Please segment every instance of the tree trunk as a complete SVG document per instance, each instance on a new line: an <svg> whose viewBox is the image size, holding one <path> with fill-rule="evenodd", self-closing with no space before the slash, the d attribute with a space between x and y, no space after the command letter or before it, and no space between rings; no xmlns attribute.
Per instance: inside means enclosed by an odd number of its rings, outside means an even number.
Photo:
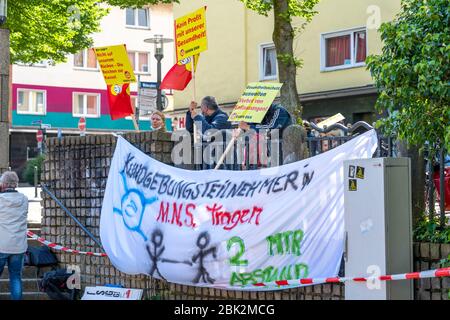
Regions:
<svg viewBox="0 0 450 320"><path fill-rule="evenodd" d="M273 40L276 48L278 65L279 81L284 84L281 89L281 103L291 114L295 118L300 118L302 114L302 110L298 94L296 82L296 66L294 60L293 46L294 32L290 20L282 15L288 11L289 0L274 0L274 25Z"/></svg>
<svg viewBox="0 0 450 320"><path fill-rule="evenodd" d="M7 29L0 28L0 174L7 170L9 166L9 116L9 102L10 68L10 61L9 30Z"/></svg>
<svg viewBox="0 0 450 320"><path fill-rule="evenodd" d="M412 218L413 228L416 226L425 210L425 161L423 151L419 151L419 147L415 146L408 146L405 141L399 141L398 144L400 156L405 157L409 157L411 160L411 181L412 203Z"/></svg>

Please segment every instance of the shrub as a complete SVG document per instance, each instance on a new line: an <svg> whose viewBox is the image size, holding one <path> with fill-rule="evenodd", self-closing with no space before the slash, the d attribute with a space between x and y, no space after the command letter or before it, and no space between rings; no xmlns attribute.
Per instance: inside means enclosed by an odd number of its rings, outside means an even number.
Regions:
<svg viewBox="0 0 450 320"><path fill-rule="evenodd" d="M27 182L32 185L34 185L34 167L37 166L38 170L38 183L40 183L41 168L44 158L45 157L41 155L37 157L29 160L26 165L26 168L23 174L23 179Z"/></svg>
<svg viewBox="0 0 450 320"><path fill-rule="evenodd" d="M439 218L438 216L434 217L430 220L428 216L423 216L423 217L414 230L413 234L414 236L414 240L420 242L443 243L450 243L450 228L448 225L448 218L446 218L446 222L444 227L440 227Z"/></svg>

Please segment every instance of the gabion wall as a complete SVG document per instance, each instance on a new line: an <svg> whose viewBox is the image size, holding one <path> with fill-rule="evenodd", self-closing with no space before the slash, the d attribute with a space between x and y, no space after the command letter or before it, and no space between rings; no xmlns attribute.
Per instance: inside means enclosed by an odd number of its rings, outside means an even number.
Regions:
<svg viewBox="0 0 450 320"><path fill-rule="evenodd" d="M100 239L99 230L101 208L111 159L115 148L116 137L108 134L82 137L67 137L60 140L53 138L48 140L48 152L42 172L42 181L68 209L74 215L80 220L93 235ZM81 272L82 287L109 284L119 284L125 287L144 289L144 299L267 299L298 300L344 300L344 284L331 284L311 286L302 288L267 292L246 292L211 289L172 284L146 276L130 276L122 273L114 268L108 258L69 254L55 250L61 267L77 266ZM84 251L101 252L100 248L84 232L46 193L42 191L42 236L46 239L73 249ZM124 136L127 140L148 155L171 166L171 152L173 145L170 133L145 132L143 133L129 133ZM443 279L421 280L415 281L415 299L446 299L449 288L449 278ZM431 249L430 245L416 244L414 249L415 257L415 271L436 267L438 260L448 255L449 245Z"/></svg>

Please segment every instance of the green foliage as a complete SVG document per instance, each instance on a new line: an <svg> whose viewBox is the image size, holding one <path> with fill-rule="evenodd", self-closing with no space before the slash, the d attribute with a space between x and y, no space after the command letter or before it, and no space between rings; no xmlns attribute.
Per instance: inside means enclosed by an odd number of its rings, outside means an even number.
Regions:
<svg viewBox="0 0 450 320"><path fill-rule="evenodd" d="M108 11L98 6L96 0L49 0L45 1L35 0L16 0L8 2L8 17L6 27L10 29L11 35L11 62L35 63L44 60L50 60L55 63L65 61L67 53L74 53L92 45L91 34L98 31L100 20Z"/></svg>
<svg viewBox="0 0 450 320"><path fill-rule="evenodd" d="M292 21L292 17L299 17L304 18L309 23L317 12L314 9L315 5L321 0L288 0L289 9L284 13L279 13L287 20ZM241 0L246 6L246 7L262 15L267 16L269 12L273 9L275 0Z"/></svg>
<svg viewBox="0 0 450 320"><path fill-rule="evenodd" d="M289 54L277 54L277 58L284 64L287 65L292 64L296 66L297 68L301 68L303 65L303 60Z"/></svg>
<svg viewBox="0 0 450 320"><path fill-rule="evenodd" d="M106 0L102 1L105 2L109 4L109 5L116 6L123 8L131 7L133 8L142 7L146 5L151 5L158 4L163 3L161 4L179 3L179 0Z"/></svg>
<svg viewBox="0 0 450 320"><path fill-rule="evenodd" d="M105 0L101 1L95 0L9 0L8 5L8 16L6 27L11 31L11 63L21 62L26 63L34 63L44 60L48 60L52 63L65 62L67 54L73 54L93 45L91 35L99 30L101 19L108 13L108 9L101 3L122 7L139 7L150 4L178 2L177 0Z"/></svg>
<svg viewBox="0 0 450 320"><path fill-rule="evenodd" d="M444 259L440 260L440 267L443 268L450 268L450 253L446 259ZM450 289L448 292L448 299L450 299Z"/></svg>
<svg viewBox="0 0 450 320"><path fill-rule="evenodd" d="M444 259L440 260L440 265L443 269L444 268L450 267L450 253L446 259Z"/></svg>
<svg viewBox="0 0 450 320"><path fill-rule="evenodd" d="M379 96L376 106L380 111L387 110L391 115L378 123L389 134L397 134L402 139L406 139L410 144L421 146L427 141L434 142L444 141L450 148L450 79L450 12L447 0L402 0L402 10L394 21L383 24L380 29L381 35L384 45L381 55L367 57L367 63L379 92Z"/></svg>
<svg viewBox="0 0 450 320"><path fill-rule="evenodd" d="M430 220L425 214L422 219L417 225L413 232L414 240L418 242L444 243L450 243L450 229L448 226L448 219L447 217L445 225L442 229L440 226L439 217L435 217Z"/></svg>
<svg viewBox="0 0 450 320"><path fill-rule="evenodd" d="M23 179L31 185L34 185L34 167L36 166L38 169L38 174L37 179L38 177L38 183L40 183L40 179L42 168L42 164L44 160L44 156L39 156L37 157L29 160L26 165L26 168L23 174Z"/></svg>

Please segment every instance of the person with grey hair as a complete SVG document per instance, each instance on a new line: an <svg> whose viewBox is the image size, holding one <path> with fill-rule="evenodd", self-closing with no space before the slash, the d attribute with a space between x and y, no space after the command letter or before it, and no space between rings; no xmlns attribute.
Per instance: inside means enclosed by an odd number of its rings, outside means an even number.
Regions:
<svg viewBox="0 0 450 320"><path fill-rule="evenodd" d="M3 272L5 265L8 265L10 284L11 300L22 300L22 272L24 260L24 255L27 249L27 228L28 198L23 194L18 192L16 189L18 187L19 179L16 173L12 171L7 171L0 177L0 277Z"/></svg>
<svg viewBox="0 0 450 320"><path fill-rule="evenodd" d="M231 124L228 120L228 116L225 112L221 110L215 98L211 96L205 96L201 102L201 113L196 110L198 104L194 101L192 101L189 107L186 117L186 128L189 132L193 133L193 128L194 122L201 126L203 135L208 129L215 129L219 130L231 128Z"/></svg>

